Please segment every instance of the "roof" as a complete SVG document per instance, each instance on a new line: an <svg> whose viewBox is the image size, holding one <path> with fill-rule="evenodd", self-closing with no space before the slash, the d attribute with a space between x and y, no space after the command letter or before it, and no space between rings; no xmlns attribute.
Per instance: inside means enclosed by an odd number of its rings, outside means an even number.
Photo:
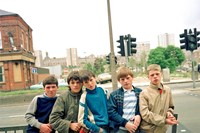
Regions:
<svg viewBox="0 0 200 133"><path fill-rule="evenodd" d="M0 16L20 16L18 14L10 12L5 11L0 9Z"/></svg>
<svg viewBox="0 0 200 133"><path fill-rule="evenodd" d="M21 18L21 16L15 13L10 12L3 10L0 9L0 17L7 16L14 16L19 17L28 25L31 30L32 30L30 26Z"/></svg>

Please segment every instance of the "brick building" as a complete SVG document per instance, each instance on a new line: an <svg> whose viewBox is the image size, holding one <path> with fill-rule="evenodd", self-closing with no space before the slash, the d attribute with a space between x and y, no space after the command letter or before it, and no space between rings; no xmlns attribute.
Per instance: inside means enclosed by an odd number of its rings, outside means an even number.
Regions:
<svg viewBox="0 0 200 133"><path fill-rule="evenodd" d="M32 31L31 27L21 18L18 14L9 12L2 10L0 10L0 91L7 91L23 89L27 88L31 85L35 83L34 80L34 75L32 72L32 68L34 68L35 64L35 60L36 58L33 53Z"/></svg>

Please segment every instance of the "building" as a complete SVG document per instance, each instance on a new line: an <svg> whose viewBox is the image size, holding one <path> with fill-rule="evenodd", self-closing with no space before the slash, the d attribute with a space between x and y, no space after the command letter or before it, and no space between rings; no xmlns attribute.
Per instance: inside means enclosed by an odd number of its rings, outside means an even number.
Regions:
<svg viewBox="0 0 200 133"><path fill-rule="evenodd" d="M57 65L66 66L67 65L66 58L66 57L59 58L53 57L55 58L50 58L48 54L48 52L46 52L46 55L44 59L43 58L43 62L42 67L57 66Z"/></svg>
<svg viewBox="0 0 200 133"><path fill-rule="evenodd" d="M165 47L167 47L169 45L175 45L175 35L173 34L164 33L166 34L162 34L158 35L158 46Z"/></svg>
<svg viewBox="0 0 200 133"><path fill-rule="evenodd" d="M32 31L31 27L22 19L20 15L2 10L0 10L0 90L7 91L23 89L27 88L34 83L34 75L32 72L32 68L34 67L36 58L33 53Z"/></svg>
<svg viewBox="0 0 200 133"><path fill-rule="evenodd" d="M77 48L71 48L67 49L67 66L78 66L78 61Z"/></svg>
<svg viewBox="0 0 200 133"><path fill-rule="evenodd" d="M40 50L36 50L35 52L34 50L35 57L36 55L35 65L36 67L40 67L43 66L43 60L42 51Z"/></svg>

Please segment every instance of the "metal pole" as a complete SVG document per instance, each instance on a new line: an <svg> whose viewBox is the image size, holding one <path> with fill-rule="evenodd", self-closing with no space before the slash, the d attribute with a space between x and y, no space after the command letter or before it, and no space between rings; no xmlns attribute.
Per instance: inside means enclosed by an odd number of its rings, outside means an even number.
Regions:
<svg viewBox="0 0 200 133"><path fill-rule="evenodd" d="M192 65L192 76L193 84L193 88L196 88L195 81L195 77L194 66L194 62L193 51L191 51L191 55Z"/></svg>
<svg viewBox="0 0 200 133"><path fill-rule="evenodd" d="M176 133L177 131L177 124L176 124L172 126L172 133ZM174 114L174 116L176 119L177 121L178 117L178 114Z"/></svg>
<svg viewBox="0 0 200 133"><path fill-rule="evenodd" d="M118 87L116 75L115 59L114 48L113 43L113 39L112 26L111 17L110 4L110 0L107 0L108 17L109 29L110 43L110 51L111 59L110 57L111 61L111 68L112 80L112 84L113 90L117 89Z"/></svg>
<svg viewBox="0 0 200 133"><path fill-rule="evenodd" d="M124 48L125 50L125 55L126 63L126 67L129 67L128 56L128 41L126 39Z"/></svg>

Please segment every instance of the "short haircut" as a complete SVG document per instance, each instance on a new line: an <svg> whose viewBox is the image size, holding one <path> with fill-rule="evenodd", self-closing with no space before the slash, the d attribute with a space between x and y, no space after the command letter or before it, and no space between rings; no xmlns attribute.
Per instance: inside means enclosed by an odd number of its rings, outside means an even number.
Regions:
<svg viewBox="0 0 200 133"><path fill-rule="evenodd" d="M148 66L147 69L147 73L148 75L150 71L153 70L160 71L161 73L161 69L160 65L156 64L152 64Z"/></svg>
<svg viewBox="0 0 200 133"><path fill-rule="evenodd" d="M51 76L46 77L43 81L43 87L44 87L49 84L56 84L57 87L58 85L58 81L56 77L51 75Z"/></svg>
<svg viewBox="0 0 200 133"><path fill-rule="evenodd" d="M92 71L86 70L81 70L80 73L82 81L87 81L92 77L96 78L95 77L95 75Z"/></svg>
<svg viewBox="0 0 200 133"><path fill-rule="evenodd" d="M77 80L81 82L82 82L80 75L78 71L73 71L71 72L70 72L67 78L67 83L69 84L71 80Z"/></svg>
<svg viewBox="0 0 200 133"><path fill-rule="evenodd" d="M132 77L134 76L133 73L129 68L125 67L122 67L118 70L117 75L117 79L119 82L120 78L121 78L125 77L129 75Z"/></svg>

